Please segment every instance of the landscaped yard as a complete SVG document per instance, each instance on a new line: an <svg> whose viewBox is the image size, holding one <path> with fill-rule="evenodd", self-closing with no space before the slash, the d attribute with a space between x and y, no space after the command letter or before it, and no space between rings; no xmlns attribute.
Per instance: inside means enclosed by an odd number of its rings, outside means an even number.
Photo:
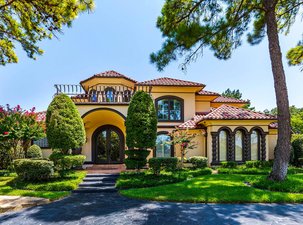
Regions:
<svg viewBox="0 0 303 225"><path fill-rule="evenodd" d="M0 174L0 195L9 195L28 196L48 198L48 199L53 200L61 198L69 195L71 191L77 188L79 183L82 181L86 174L86 171L71 171L66 177L62 178L56 176L48 181L42 182L26 182L19 179L14 173L4 174Z"/></svg>
<svg viewBox="0 0 303 225"><path fill-rule="evenodd" d="M119 191L122 195L133 198L162 201L194 202L223 203L241 203L258 202L267 203L278 202L280 203L285 202L294 203L303 202L303 174L299 173L289 175L287 181L278 183L266 181L266 175L229 174L217 174L201 176L177 183L154 187L123 190ZM272 190L281 190L287 192L279 192L266 190L262 190L265 188ZM290 170L294 173L299 171ZM299 193L289 193L291 192L301 192ZM251 185L255 185L257 187L252 187ZM263 170L259 170L260 174ZM240 173L239 170L236 172Z"/></svg>

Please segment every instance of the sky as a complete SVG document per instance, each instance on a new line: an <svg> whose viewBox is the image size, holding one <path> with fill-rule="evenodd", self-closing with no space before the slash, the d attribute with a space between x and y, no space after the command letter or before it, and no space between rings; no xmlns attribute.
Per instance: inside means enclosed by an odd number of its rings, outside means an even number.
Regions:
<svg viewBox="0 0 303 225"><path fill-rule="evenodd" d="M19 63L0 66L0 105L9 104L13 106L20 104L25 110L35 106L38 111L46 110L55 93L54 84L77 84L81 81L97 73L109 70L115 70L132 78L139 81L147 80L165 76L174 78L194 81L206 84L205 90L221 93L228 88L239 89L243 94L243 99L250 99L252 104L258 110L270 109L276 107L271 68L268 51L268 44L266 40L256 46L251 46L243 41L243 45L233 52L232 58L226 61L218 60L211 51L205 50L202 56L190 65L184 73L180 68L181 60L172 63L161 73L157 71L155 65L151 64L149 58L150 53L159 50L163 42L162 34L156 27L156 21L161 11L164 0L96 0L96 6L94 12L81 14L73 23L72 28L64 28L64 34L55 39L42 41L39 45L45 52L35 60L27 58L22 49L17 48L17 53L19 57ZM298 67L289 67L285 59L286 52L302 38L302 32L299 21L293 27L291 32L286 36L281 35L280 39L283 56L289 94L290 105L295 105L303 108L303 74Z"/></svg>

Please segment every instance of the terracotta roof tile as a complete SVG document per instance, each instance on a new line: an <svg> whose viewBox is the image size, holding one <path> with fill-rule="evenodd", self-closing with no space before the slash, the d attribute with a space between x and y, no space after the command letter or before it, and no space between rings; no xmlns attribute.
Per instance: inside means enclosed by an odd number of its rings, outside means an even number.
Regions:
<svg viewBox="0 0 303 225"><path fill-rule="evenodd" d="M219 96L221 95L215 92L208 91L204 90L201 90L195 94L199 95L214 96Z"/></svg>
<svg viewBox="0 0 303 225"><path fill-rule="evenodd" d="M96 74L91 77L80 82L80 84L89 80L96 77L111 78L123 78L131 81L135 83L136 83L138 82L134 80L129 77L126 76L113 70L109 70L111 71L107 71L100 73Z"/></svg>
<svg viewBox="0 0 303 225"><path fill-rule="evenodd" d="M137 83L137 85L142 86L150 86L148 85L155 86L185 86L200 87L204 87L205 85L203 84L190 81L187 81L173 78L165 77L161 77L163 78L159 78L151 80L140 82Z"/></svg>
<svg viewBox="0 0 303 225"><path fill-rule="evenodd" d="M197 128L199 122L203 121L204 120L273 120L277 119L276 116L266 114L245 109L227 105L223 105L217 108L212 108L210 113L204 114L199 114L195 115L192 119L187 121L180 125L178 126L181 128Z"/></svg>
<svg viewBox="0 0 303 225"><path fill-rule="evenodd" d="M228 97L220 96L211 102L216 103L247 103L249 102L244 100L232 98Z"/></svg>

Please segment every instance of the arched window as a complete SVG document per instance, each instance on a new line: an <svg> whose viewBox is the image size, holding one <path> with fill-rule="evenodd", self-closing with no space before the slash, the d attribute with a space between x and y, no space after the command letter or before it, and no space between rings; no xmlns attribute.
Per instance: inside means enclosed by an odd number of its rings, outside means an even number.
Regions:
<svg viewBox="0 0 303 225"><path fill-rule="evenodd" d="M237 132L236 130L235 137L235 161L243 161L243 148L244 138L243 131L239 130Z"/></svg>
<svg viewBox="0 0 303 225"><path fill-rule="evenodd" d="M227 132L226 130L221 130L219 134L219 161L227 161Z"/></svg>
<svg viewBox="0 0 303 225"><path fill-rule="evenodd" d="M251 160L259 160L260 156L259 158L260 146L260 135L259 131L255 130L253 130L251 134Z"/></svg>
<svg viewBox="0 0 303 225"><path fill-rule="evenodd" d="M115 100L115 95L114 97L115 93L115 90L111 87L109 87L105 89L106 102L114 102Z"/></svg>
<svg viewBox="0 0 303 225"><path fill-rule="evenodd" d="M179 98L171 96L167 96L163 97L156 99L156 106L158 118L158 121L183 121L183 100Z"/></svg>
<svg viewBox="0 0 303 225"><path fill-rule="evenodd" d="M156 144L156 148L155 157L169 157L173 156L173 147L170 142L171 142L171 137L169 135L165 134L159 134L157 135Z"/></svg>

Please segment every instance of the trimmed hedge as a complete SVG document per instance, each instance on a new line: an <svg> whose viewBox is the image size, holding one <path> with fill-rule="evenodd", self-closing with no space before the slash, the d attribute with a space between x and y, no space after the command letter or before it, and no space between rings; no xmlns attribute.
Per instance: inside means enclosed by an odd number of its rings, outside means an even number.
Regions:
<svg viewBox="0 0 303 225"><path fill-rule="evenodd" d="M37 145L33 144L35 145L30 146L27 152L26 157L29 158L41 159L42 157L42 152L41 148Z"/></svg>
<svg viewBox="0 0 303 225"><path fill-rule="evenodd" d="M253 161L246 161L245 164L246 168L263 168L272 167L273 163L273 161L265 161L255 160Z"/></svg>
<svg viewBox="0 0 303 225"><path fill-rule="evenodd" d="M149 166L151 170L152 170L155 175L159 175L162 170L169 171L175 171L177 168L178 162L178 158L172 157L173 158L164 157L160 157L158 158L153 158L149 159Z"/></svg>
<svg viewBox="0 0 303 225"><path fill-rule="evenodd" d="M51 178L53 176L54 170L54 163L50 161L46 160L23 159L22 159L18 159L13 161L13 164L16 172L19 177L24 180L33 181L47 180Z"/></svg>
<svg viewBox="0 0 303 225"><path fill-rule="evenodd" d="M206 157L198 156L194 156L189 158L189 162L192 163L194 169L200 168L204 168L208 166L207 165L208 159Z"/></svg>
<svg viewBox="0 0 303 225"><path fill-rule="evenodd" d="M67 155L63 154L60 152L54 152L50 155L49 159L53 161L55 166L55 170L58 171L61 176L62 176L67 172L77 167L82 167L83 164L86 158L84 155Z"/></svg>
<svg viewBox="0 0 303 225"><path fill-rule="evenodd" d="M124 162L126 166L127 169L140 169L144 167L146 165L147 161L146 159L150 152L149 150L126 150L125 153L128 157L129 158L126 158Z"/></svg>
<svg viewBox="0 0 303 225"><path fill-rule="evenodd" d="M226 162L221 162L221 167L224 168L236 168L237 167L237 163L233 161L224 161Z"/></svg>

